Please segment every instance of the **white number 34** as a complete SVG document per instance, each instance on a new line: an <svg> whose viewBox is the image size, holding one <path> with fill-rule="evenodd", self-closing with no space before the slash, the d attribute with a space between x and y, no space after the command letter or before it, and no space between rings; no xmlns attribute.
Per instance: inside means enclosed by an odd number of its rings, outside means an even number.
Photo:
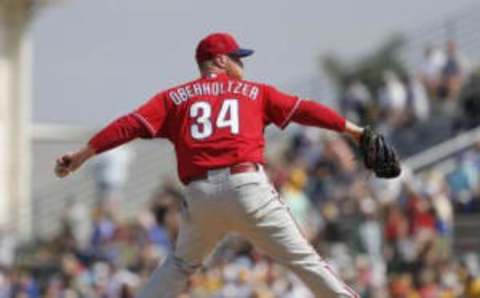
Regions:
<svg viewBox="0 0 480 298"><path fill-rule="evenodd" d="M207 102L204 101L194 102L190 108L190 117L195 119L191 126L190 130L192 138L199 140L205 139L212 135L213 131L211 118L212 110L211 105ZM217 128L225 128L229 127L232 134L239 134L239 113L238 100L234 99L225 99L222 105L215 124Z"/></svg>

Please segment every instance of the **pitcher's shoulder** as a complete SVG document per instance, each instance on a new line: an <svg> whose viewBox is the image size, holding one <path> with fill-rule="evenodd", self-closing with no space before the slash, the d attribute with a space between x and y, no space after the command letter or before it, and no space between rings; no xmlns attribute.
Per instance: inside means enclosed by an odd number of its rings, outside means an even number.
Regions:
<svg viewBox="0 0 480 298"><path fill-rule="evenodd" d="M187 86L191 85L195 83L198 83L202 81L202 78L198 78L187 81L185 81L181 83L173 85L159 92L162 92L160 93L168 94L169 92L177 90L181 88L185 88Z"/></svg>
<svg viewBox="0 0 480 298"><path fill-rule="evenodd" d="M271 86L270 84L263 82L251 80L247 80L243 79L241 80L237 80L239 81L248 84L256 86L263 89L263 88L267 87L267 88Z"/></svg>

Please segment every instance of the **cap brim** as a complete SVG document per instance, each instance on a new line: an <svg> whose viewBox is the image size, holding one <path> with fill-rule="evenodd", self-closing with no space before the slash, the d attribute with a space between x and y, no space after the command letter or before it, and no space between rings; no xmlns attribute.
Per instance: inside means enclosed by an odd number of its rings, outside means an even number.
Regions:
<svg viewBox="0 0 480 298"><path fill-rule="evenodd" d="M250 49L249 49L240 48L235 51L230 54L232 54L240 58L242 58L250 56L254 53L254 50Z"/></svg>

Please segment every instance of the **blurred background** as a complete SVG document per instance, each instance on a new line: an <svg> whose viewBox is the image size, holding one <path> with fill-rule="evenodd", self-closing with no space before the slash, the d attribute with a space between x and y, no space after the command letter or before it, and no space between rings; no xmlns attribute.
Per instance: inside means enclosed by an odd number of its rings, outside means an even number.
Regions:
<svg viewBox="0 0 480 298"><path fill-rule="evenodd" d="M336 272L364 297L480 297L480 4L475 0L333 1L246 1L234 3L219 1L9 0L0 0L0 297L130 297L173 248L178 228L178 205L184 196L175 172L175 158L171 147L165 140L137 141L95 158L76 174L61 181L52 175L55 157L86 143L90 136L111 120L134 109L161 89L198 77L193 50L202 36L215 31L232 32L244 46L256 49L256 54L245 62L248 79L275 84L281 89L328 104L356 123L373 125L395 145L403 159L404 174L395 180L378 180L364 170L357 149L346 138L315 129L304 129L292 124L285 132L268 129L267 171L310 241ZM202 270L192 277L184 297L312 297L299 280L236 234L224 239Z"/></svg>

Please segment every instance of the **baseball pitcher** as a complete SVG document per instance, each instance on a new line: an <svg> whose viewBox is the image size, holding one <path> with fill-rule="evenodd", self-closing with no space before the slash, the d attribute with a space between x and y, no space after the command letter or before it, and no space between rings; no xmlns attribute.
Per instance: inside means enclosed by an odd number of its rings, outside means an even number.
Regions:
<svg viewBox="0 0 480 298"><path fill-rule="evenodd" d="M369 128L361 128L348 121L331 109L318 103L284 93L269 85L245 80L242 59L253 54L253 50L241 48L229 33L214 33L201 40L196 49L196 59L200 72L200 78L160 92L134 111L114 121L92 138L86 146L73 153L66 154L57 159L55 170L57 176L64 177L78 169L89 158L137 138L166 138L174 145L178 166L178 175L186 188L186 197L182 210L179 234L174 252L153 273L149 281L138 293L139 298L177 297L185 288L188 277L200 267L204 259L227 233L234 231L246 237L258 248L296 273L317 297L360 297L353 290L340 280L304 237L263 170L265 141L263 133L266 125L273 124L283 129L291 122L333 130L350 136L357 141L364 156L364 165L379 177L397 177L400 173L400 165L396 154L380 135Z"/></svg>

